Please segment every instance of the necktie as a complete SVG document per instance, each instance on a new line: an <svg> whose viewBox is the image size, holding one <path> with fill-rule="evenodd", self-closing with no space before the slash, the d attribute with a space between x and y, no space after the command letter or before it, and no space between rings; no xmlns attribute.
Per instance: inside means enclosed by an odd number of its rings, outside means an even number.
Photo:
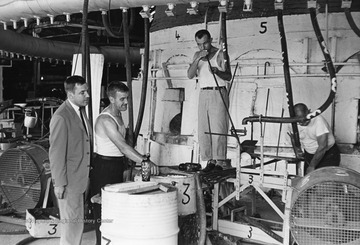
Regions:
<svg viewBox="0 0 360 245"><path fill-rule="evenodd" d="M84 118L83 111L84 108L83 107L79 107L80 116L84 127L87 134L88 134L87 129L86 122Z"/></svg>

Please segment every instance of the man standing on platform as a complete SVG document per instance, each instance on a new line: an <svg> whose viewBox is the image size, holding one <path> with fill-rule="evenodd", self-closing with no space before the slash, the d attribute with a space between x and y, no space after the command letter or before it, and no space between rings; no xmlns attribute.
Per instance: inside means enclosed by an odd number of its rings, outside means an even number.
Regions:
<svg viewBox="0 0 360 245"><path fill-rule="evenodd" d="M212 44L212 38L210 34L207 30L198 30L195 35L195 40L199 49L194 55L193 60L187 72L189 80L197 76L199 83L200 89L198 113L198 136L201 160L209 162L203 171L211 170L215 168L220 169L227 167L226 163L227 143L227 138L228 130L229 118L227 113L227 109L229 105L228 93L226 87L226 81L230 81L232 77L230 67L226 62L225 55L222 49L215 48Z"/></svg>

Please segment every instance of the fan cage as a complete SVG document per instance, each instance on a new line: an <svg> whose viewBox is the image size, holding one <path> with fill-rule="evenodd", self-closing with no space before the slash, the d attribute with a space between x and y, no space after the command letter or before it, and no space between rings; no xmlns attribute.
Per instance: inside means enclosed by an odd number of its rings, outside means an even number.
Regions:
<svg viewBox="0 0 360 245"><path fill-rule="evenodd" d="M46 185L46 176L43 164L48 162L48 153L43 147L35 144L31 144L29 145L21 146L9 149L0 156L0 193L2 196L4 201L18 213L24 213L28 209L34 208L39 206L44 194L44 192Z"/></svg>
<svg viewBox="0 0 360 245"><path fill-rule="evenodd" d="M345 176L342 181L333 181L332 175L329 175L326 182L323 178L319 178L318 183L303 189L299 194L293 203L291 210L290 221L290 229L298 245L346 245L356 245L360 244L360 189L358 185L353 183ZM358 174L356 183L360 179Z"/></svg>

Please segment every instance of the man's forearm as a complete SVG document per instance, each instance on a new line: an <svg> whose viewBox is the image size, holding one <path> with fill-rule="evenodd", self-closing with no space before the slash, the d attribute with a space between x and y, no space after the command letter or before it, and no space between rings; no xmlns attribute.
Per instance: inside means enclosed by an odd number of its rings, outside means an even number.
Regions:
<svg viewBox="0 0 360 245"><path fill-rule="evenodd" d="M317 166L320 162L324 156L326 151L325 147L324 149L318 149L315 153L310 163L310 167L311 166L315 168L317 167Z"/></svg>
<svg viewBox="0 0 360 245"><path fill-rule="evenodd" d="M142 162L144 160L144 156L139 153L133 148L131 146L127 146L123 148L122 151L125 156L131 160L138 163Z"/></svg>
<svg viewBox="0 0 360 245"><path fill-rule="evenodd" d="M195 77L196 75L197 70L198 68L198 64L200 59L198 58L194 60L191 64L188 70L187 74L189 79L191 79Z"/></svg>

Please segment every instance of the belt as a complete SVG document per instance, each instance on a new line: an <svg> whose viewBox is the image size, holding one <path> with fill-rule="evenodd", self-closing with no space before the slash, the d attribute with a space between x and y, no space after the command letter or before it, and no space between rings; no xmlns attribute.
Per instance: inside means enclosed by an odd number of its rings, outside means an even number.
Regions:
<svg viewBox="0 0 360 245"><path fill-rule="evenodd" d="M96 153L94 153L94 157L97 158L99 158L105 160L119 160L124 158L126 156L106 156L100 155Z"/></svg>
<svg viewBox="0 0 360 245"><path fill-rule="evenodd" d="M203 90L216 90L225 89L225 86L220 86L222 87L208 87L200 88Z"/></svg>

